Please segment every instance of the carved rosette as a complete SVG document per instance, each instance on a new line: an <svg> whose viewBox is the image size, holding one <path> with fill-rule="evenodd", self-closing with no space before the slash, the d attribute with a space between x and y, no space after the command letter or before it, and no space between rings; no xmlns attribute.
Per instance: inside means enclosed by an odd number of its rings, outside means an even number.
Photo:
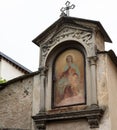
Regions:
<svg viewBox="0 0 117 130"><path fill-rule="evenodd" d="M54 46L61 42L62 41L64 41L68 39L74 40L79 42L88 48L87 50L90 55L91 52L91 55L95 52L93 51L95 47L94 48L93 39L92 32L90 31L80 29L68 28L64 28L63 30L58 32L57 35L52 34L54 35L50 37L51 38L45 41L47 42L42 45L41 46L41 65L44 65L45 59L48 54L50 49Z"/></svg>

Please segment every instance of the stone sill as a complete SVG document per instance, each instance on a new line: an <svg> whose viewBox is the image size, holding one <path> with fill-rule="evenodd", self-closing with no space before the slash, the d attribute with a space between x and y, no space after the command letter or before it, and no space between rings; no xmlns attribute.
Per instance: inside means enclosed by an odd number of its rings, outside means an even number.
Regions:
<svg viewBox="0 0 117 130"><path fill-rule="evenodd" d="M90 126L90 128L98 128L99 126L99 121L103 115L104 111L104 109L97 107L91 107L89 108L88 108L85 110L76 111L72 112L68 112L53 114L40 113L35 116L32 117L34 120L38 128L40 128L40 126L46 125L46 123L50 122L66 120L83 119L87 119Z"/></svg>

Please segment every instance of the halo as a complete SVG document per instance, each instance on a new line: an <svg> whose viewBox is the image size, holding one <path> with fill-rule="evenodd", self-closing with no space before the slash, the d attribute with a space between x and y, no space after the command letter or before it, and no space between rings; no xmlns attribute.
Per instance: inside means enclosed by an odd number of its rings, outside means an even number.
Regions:
<svg viewBox="0 0 117 130"><path fill-rule="evenodd" d="M65 61L67 57L70 56L71 56L74 62L75 57L73 53L69 52L71 53L66 54L65 59Z"/></svg>

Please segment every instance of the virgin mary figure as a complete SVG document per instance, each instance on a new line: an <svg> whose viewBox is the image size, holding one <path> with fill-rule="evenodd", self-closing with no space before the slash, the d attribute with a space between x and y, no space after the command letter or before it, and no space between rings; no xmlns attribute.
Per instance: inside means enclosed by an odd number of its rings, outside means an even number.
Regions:
<svg viewBox="0 0 117 130"><path fill-rule="evenodd" d="M72 97L76 98L74 97L78 96L79 92L79 84L80 76L80 72L78 68L78 67L79 66L74 63L72 55L68 55L66 58L66 64L64 68L64 71L59 75L58 80L58 87L60 88L59 91L59 95L61 98L60 104L59 102L58 105L70 105L68 104L76 102L75 98L74 101L73 101L71 97ZM81 98L77 99L80 100L80 99Z"/></svg>

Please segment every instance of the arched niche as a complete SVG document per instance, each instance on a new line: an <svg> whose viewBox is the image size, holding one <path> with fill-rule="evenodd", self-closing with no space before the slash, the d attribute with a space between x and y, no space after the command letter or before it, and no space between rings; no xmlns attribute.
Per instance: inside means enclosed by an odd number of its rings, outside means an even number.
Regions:
<svg viewBox="0 0 117 130"><path fill-rule="evenodd" d="M86 76L87 56L85 49L79 42L70 40L61 43L54 48L49 54L46 61L46 65L48 68L48 72L46 82L46 109L49 110L51 109L65 107L83 105L87 105L87 100L88 102L87 95L87 86L87 78ZM71 57L72 61L72 63L68 63L68 58ZM69 64L71 68L69 70L68 68ZM69 91L68 94L64 94L68 91ZM68 101L69 99L69 103L67 103ZM65 83L66 85L66 86L64 85ZM69 85L72 84L71 86ZM66 98L66 102L65 100Z"/></svg>

